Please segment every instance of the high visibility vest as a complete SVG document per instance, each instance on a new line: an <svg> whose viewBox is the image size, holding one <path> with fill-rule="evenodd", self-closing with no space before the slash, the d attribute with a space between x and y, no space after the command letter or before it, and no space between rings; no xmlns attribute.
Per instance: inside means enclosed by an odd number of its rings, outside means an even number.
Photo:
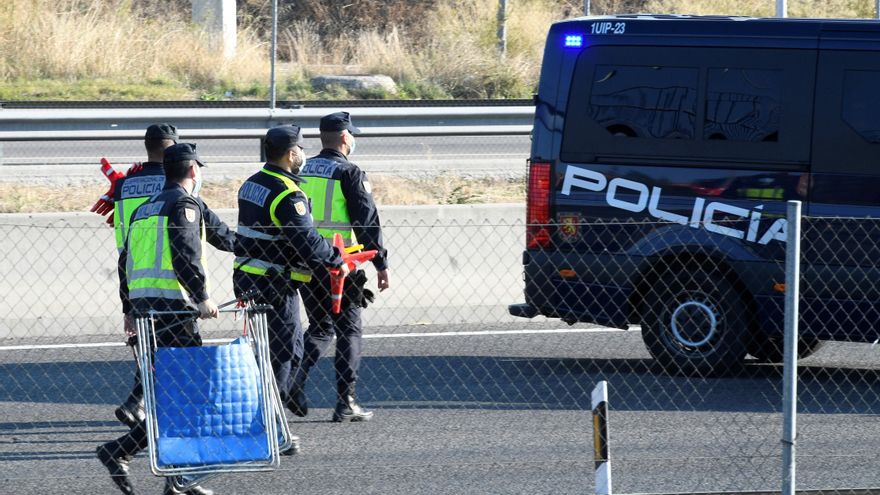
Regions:
<svg viewBox="0 0 880 495"><path fill-rule="evenodd" d="M339 233L343 239L345 246L349 246L355 243L351 222L347 206L347 202L342 192L340 181L331 178L302 174L306 181L300 187L311 200L313 220L318 231L324 238L332 240L335 233Z"/></svg>
<svg viewBox="0 0 880 495"><path fill-rule="evenodd" d="M143 206L129 228L127 244L128 248L126 271L128 280L129 298L133 300L141 298L156 298L189 301L189 295L178 279L172 264L172 255L168 232L168 217L161 214L165 202L157 202ZM202 248L201 262L207 277L206 250L206 232L203 220L200 227L200 236Z"/></svg>
<svg viewBox="0 0 880 495"><path fill-rule="evenodd" d="M132 214L138 207L146 202L152 196L162 190L165 180L163 175L136 175L131 177L127 177L122 180L121 189L114 202L114 226L117 251L121 252L125 242L125 237Z"/></svg>
<svg viewBox="0 0 880 495"><path fill-rule="evenodd" d="M285 266L251 257L239 256L234 259L233 268L252 275L265 276L276 274L287 276L292 280L308 283L313 278L310 270L303 266ZM287 187L270 202L269 213L271 220L279 229L284 228L276 213L277 207L283 199L291 194L302 191L291 178L263 168L261 172L278 179ZM268 241L282 241L282 235L271 235L246 226L239 226L236 231L239 236Z"/></svg>

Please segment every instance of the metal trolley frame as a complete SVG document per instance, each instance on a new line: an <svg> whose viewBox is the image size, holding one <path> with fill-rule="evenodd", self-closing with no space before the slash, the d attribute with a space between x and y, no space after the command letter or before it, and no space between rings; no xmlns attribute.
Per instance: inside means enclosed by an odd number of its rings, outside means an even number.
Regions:
<svg viewBox="0 0 880 495"><path fill-rule="evenodd" d="M263 421L270 454L267 460L244 460L240 462L227 462L214 464L179 466L160 466L158 451L159 429L157 413L154 355L157 349L155 318L161 315L175 315L181 318L181 324L194 320L198 315L194 312L160 312L152 311L145 317L135 318L138 339L137 346L137 361L143 378L144 404L146 416L146 427L151 471L158 476L171 477L176 490L185 491L208 478L222 473L268 471L280 466L280 452L293 446L294 438L289 429L269 356L267 313L269 306L249 304L238 308L228 308L239 301L232 301L221 306L220 313L245 314L245 328L244 335L254 353L259 372L259 403L264 416Z"/></svg>

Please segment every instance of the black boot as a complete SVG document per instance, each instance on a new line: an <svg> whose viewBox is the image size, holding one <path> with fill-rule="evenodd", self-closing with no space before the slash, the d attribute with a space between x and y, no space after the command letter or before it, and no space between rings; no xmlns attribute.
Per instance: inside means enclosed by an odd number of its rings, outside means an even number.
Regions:
<svg viewBox="0 0 880 495"><path fill-rule="evenodd" d="M166 478L165 487L163 491L163 495L214 495L214 492L199 485L196 485L183 492L180 492L175 489L171 478Z"/></svg>
<svg viewBox="0 0 880 495"><path fill-rule="evenodd" d="M281 451L280 454L285 456L289 456L297 454L301 451L301 441L300 437L296 436L291 436L291 446L286 449Z"/></svg>
<svg viewBox="0 0 880 495"><path fill-rule="evenodd" d="M367 421L371 420L373 416L373 412L365 409L356 403L355 384L342 385L338 385L338 399L332 419L335 422L349 422Z"/></svg>
<svg viewBox="0 0 880 495"><path fill-rule="evenodd" d="M128 399L115 410L115 415L118 420L130 428L134 428L138 423L145 420L145 414L143 404L143 399L138 399L130 395Z"/></svg>
<svg viewBox="0 0 880 495"><path fill-rule="evenodd" d="M117 454L119 450L114 441L109 443L101 445L97 447L96 452L98 458L102 464L106 467L110 474L113 481L123 494L130 495L134 495L134 490L128 475L129 473L129 457Z"/></svg>
<svg viewBox="0 0 880 495"><path fill-rule="evenodd" d="M290 393L290 397L286 404L287 408L295 415L301 417L307 416L308 412L308 407L306 395L302 387L295 385Z"/></svg>

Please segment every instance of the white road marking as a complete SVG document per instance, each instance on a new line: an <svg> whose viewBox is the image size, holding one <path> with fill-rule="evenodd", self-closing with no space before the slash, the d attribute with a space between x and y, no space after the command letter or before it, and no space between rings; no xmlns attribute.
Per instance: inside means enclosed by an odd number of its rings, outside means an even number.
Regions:
<svg viewBox="0 0 880 495"><path fill-rule="evenodd" d="M568 328L537 330L507 330L485 331L441 332L423 332L370 334L364 335L363 338L369 339L436 337L478 336L516 335L539 334L564 334L587 333L604 333L621 332L625 330L605 327L595 327L593 328ZM29 345L0 346L0 351L27 350L70 349L91 348L120 347L126 346L125 342L101 342L99 343L64 344ZM229 343L233 339L205 339L203 343L216 344Z"/></svg>
<svg viewBox="0 0 880 495"><path fill-rule="evenodd" d="M443 332L438 332L387 334L380 334L364 335L364 339L377 338L396 338L419 337L436 337L459 336L509 335L538 334L555 334L578 333L603 333L620 332L625 331L620 329L604 327L597 327L595 328L571 329L563 328L559 329L535 330L508 330L486 331Z"/></svg>

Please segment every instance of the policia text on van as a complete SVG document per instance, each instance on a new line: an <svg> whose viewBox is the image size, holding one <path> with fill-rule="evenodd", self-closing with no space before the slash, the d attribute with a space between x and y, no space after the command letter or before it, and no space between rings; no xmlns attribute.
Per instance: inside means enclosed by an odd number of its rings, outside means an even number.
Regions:
<svg viewBox="0 0 880 495"><path fill-rule="evenodd" d="M802 285L800 356L810 355L827 339L869 342L877 339L880 307L880 225L868 218L880 216L880 97L880 22L632 15L570 20L554 24L548 34L538 92L529 169L526 249L524 253L525 303L510 305L510 314L526 317L541 315L619 327L640 323L647 350L668 370L707 373L736 369L749 354L763 361L781 362L786 200L803 200L814 237L806 239Z"/></svg>

